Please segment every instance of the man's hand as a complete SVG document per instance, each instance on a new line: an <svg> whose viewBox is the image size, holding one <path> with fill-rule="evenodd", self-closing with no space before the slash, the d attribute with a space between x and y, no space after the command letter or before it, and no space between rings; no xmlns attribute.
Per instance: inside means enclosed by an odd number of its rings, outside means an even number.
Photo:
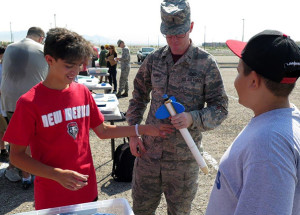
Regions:
<svg viewBox="0 0 300 215"><path fill-rule="evenodd" d="M88 175L83 175L75 171L69 170L67 170L57 169L58 173L54 179L64 187L70 190L75 191L76 191L82 188L88 184Z"/></svg>
<svg viewBox="0 0 300 215"><path fill-rule="evenodd" d="M141 138L139 137L130 137L130 139L129 144L132 155L136 156L137 157L141 157L143 153L147 152L146 151L146 150L143 143Z"/></svg>
<svg viewBox="0 0 300 215"><path fill-rule="evenodd" d="M191 114L186 112L181 112L183 113L177 114L176 115L171 117L171 122L177 130L178 129L187 128L191 126L193 122L193 120Z"/></svg>

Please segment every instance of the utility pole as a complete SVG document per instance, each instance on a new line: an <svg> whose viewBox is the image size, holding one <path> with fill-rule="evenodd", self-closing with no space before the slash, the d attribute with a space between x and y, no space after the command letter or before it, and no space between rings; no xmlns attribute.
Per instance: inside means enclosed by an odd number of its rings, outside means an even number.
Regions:
<svg viewBox="0 0 300 215"><path fill-rule="evenodd" d="M242 34L242 41L244 41L244 23L245 19L242 19L243 23Z"/></svg>
<svg viewBox="0 0 300 215"><path fill-rule="evenodd" d="M203 42L204 46L204 50L205 50L206 40L206 26L204 26L204 44Z"/></svg>
<svg viewBox="0 0 300 215"><path fill-rule="evenodd" d="M56 14L54 14L54 26L56 29Z"/></svg>
<svg viewBox="0 0 300 215"><path fill-rule="evenodd" d="M10 28L11 40L11 44L13 41L13 36L12 32L11 21L10 23Z"/></svg>

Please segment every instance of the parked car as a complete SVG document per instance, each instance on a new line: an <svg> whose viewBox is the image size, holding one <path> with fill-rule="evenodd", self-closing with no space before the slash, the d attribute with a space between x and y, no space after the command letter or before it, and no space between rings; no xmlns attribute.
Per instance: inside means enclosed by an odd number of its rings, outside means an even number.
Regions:
<svg viewBox="0 0 300 215"><path fill-rule="evenodd" d="M149 54L155 50L154 48L150 47L143 47L139 50L138 50L137 54L137 58L138 62L143 62L144 60L148 55Z"/></svg>

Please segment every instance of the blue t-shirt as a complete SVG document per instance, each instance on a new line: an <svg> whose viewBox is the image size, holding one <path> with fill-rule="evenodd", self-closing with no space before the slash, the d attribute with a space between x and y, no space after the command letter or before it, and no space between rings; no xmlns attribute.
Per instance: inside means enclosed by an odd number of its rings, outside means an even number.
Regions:
<svg viewBox="0 0 300 215"><path fill-rule="evenodd" d="M219 169L206 211L206 215L270 215L300 215L300 112L296 107L273 110L260 115L252 119L227 150L221 159Z"/></svg>

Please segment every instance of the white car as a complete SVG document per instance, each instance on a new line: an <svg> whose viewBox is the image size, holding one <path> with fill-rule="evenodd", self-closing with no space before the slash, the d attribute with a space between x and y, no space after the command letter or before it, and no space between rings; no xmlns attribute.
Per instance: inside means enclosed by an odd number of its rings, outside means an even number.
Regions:
<svg viewBox="0 0 300 215"><path fill-rule="evenodd" d="M143 62L144 60L148 55L149 54L151 53L156 49L152 47L143 47L139 50L138 50L137 54L137 58L138 62Z"/></svg>

